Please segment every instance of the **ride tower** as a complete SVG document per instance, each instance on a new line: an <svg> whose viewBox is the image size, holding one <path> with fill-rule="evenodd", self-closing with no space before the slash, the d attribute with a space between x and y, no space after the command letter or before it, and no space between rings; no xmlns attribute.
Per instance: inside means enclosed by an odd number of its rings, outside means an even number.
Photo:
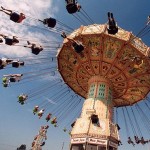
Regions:
<svg viewBox="0 0 150 150"><path fill-rule="evenodd" d="M134 36L132 33L119 28L117 33L114 35L108 33L106 24L102 25L93 24L95 25L83 26L73 32L65 38L62 46L59 51L57 56L58 62L58 69L65 83L77 94L85 99L80 117L74 122L71 134L71 141L70 150L117 150L120 143L121 143L118 132L120 126L114 122L114 116L113 111L114 107L119 107L130 106L144 99L150 90L150 73L149 69L150 63L149 59L147 59L150 55L150 50L139 38ZM76 42L83 46L82 52L75 51L73 42Z"/></svg>
<svg viewBox="0 0 150 150"><path fill-rule="evenodd" d="M33 141L32 144L31 148L32 147L31 149L34 150L42 150L42 146L46 145L45 144L45 140L47 140L47 134L46 136L47 132L48 127L49 128L48 124L47 126L41 126L40 131L39 129L38 135L35 136Z"/></svg>

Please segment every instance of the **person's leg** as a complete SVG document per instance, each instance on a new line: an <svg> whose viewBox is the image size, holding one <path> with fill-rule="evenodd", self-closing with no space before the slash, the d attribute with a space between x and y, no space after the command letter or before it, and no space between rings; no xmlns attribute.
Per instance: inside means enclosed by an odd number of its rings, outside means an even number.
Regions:
<svg viewBox="0 0 150 150"><path fill-rule="evenodd" d="M108 16L108 20L110 17L110 12L108 12L107 14Z"/></svg>
<svg viewBox="0 0 150 150"><path fill-rule="evenodd" d="M112 19L112 26L115 27L116 27L116 23L114 19Z"/></svg>
<svg viewBox="0 0 150 150"><path fill-rule="evenodd" d="M107 16L108 14L108 23L110 26L111 23L110 12L108 12Z"/></svg>
<svg viewBox="0 0 150 150"><path fill-rule="evenodd" d="M12 13L12 10L7 9L2 6L1 7L2 9Z"/></svg>
<svg viewBox="0 0 150 150"><path fill-rule="evenodd" d="M3 43L3 41L1 37L0 39L0 43Z"/></svg>
<svg viewBox="0 0 150 150"><path fill-rule="evenodd" d="M112 25L115 26L116 26L116 23L113 16L113 13L110 13L111 18L112 22Z"/></svg>
<svg viewBox="0 0 150 150"><path fill-rule="evenodd" d="M0 36L4 38L5 40L6 36L2 34L1 34L0 35Z"/></svg>
<svg viewBox="0 0 150 150"><path fill-rule="evenodd" d="M1 9L0 11L3 11L5 14L10 15L12 14L12 10L6 9L5 8L1 6L2 10Z"/></svg>
<svg viewBox="0 0 150 150"><path fill-rule="evenodd" d="M16 36L13 36L13 44L19 43L19 41Z"/></svg>
<svg viewBox="0 0 150 150"><path fill-rule="evenodd" d="M27 41L27 44L30 45L31 44L30 41Z"/></svg>
<svg viewBox="0 0 150 150"><path fill-rule="evenodd" d="M110 13L111 18L114 19L113 14L114 13Z"/></svg>

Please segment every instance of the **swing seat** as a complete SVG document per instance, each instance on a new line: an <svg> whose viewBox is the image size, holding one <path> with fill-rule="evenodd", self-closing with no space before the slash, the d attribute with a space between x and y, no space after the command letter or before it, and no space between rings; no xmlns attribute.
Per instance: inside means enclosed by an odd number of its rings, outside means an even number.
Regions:
<svg viewBox="0 0 150 150"><path fill-rule="evenodd" d="M54 124L54 127L58 127L57 124Z"/></svg>
<svg viewBox="0 0 150 150"><path fill-rule="evenodd" d="M23 66L24 66L24 62L20 62L20 65Z"/></svg>
<svg viewBox="0 0 150 150"><path fill-rule="evenodd" d="M83 45L75 43L72 44L72 45L75 50L77 53L81 53L84 49Z"/></svg>
<svg viewBox="0 0 150 150"><path fill-rule="evenodd" d="M3 84L3 87L8 87L8 84Z"/></svg>
<svg viewBox="0 0 150 150"><path fill-rule="evenodd" d="M9 82L16 82L16 79L13 77L12 76L9 80L11 81Z"/></svg>
<svg viewBox="0 0 150 150"><path fill-rule="evenodd" d="M18 68L19 67L19 63L17 62L12 62L12 67Z"/></svg>
<svg viewBox="0 0 150 150"><path fill-rule="evenodd" d="M56 19L52 18L46 18L48 19L44 19L44 24L47 24L48 26L49 27L54 28L56 24Z"/></svg>
<svg viewBox="0 0 150 150"><path fill-rule="evenodd" d="M19 103L22 105L24 105L24 102Z"/></svg>
<svg viewBox="0 0 150 150"><path fill-rule="evenodd" d="M23 97L21 96L18 97L19 101L19 102L23 101Z"/></svg>
<svg viewBox="0 0 150 150"><path fill-rule="evenodd" d="M62 130L65 132L68 130L65 128Z"/></svg>
<svg viewBox="0 0 150 150"><path fill-rule="evenodd" d="M42 116L42 113L38 113L38 116Z"/></svg>
<svg viewBox="0 0 150 150"><path fill-rule="evenodd" d="M72 4L68 4L67 3L66 8L69 14L72 14L77 12L78 10L77 4L71 3Z"/></svg>
<svg viewBox="0 0 150 150"><path fill-rule="evenodd" d="M38 109L36 108L32 110L34 111L33 112L37 113L38 111Z"/></svg>
<svg viewBox="0 0 150 150"><path fill-rule="evenodd" d="M2 65L1 67L0 65L0 69L4 69L4 65Z"/></svg>
<svg viewBox="0 0 150 150"><path fill-rule="evenodd" d="M0 66L2 66L3 62L0 58Z"/></svg>
<svg viewBox="0 0 150 150"><path fill-rule="evenodd" d="M18 22L19 18L20 20L20 15L15 12L13 12L10 17L10 21L11 20L15 22Z"/></svg>
<svg viewBox="0 0 150 150"><path fill-rule="evenodd" d="M118 27L111 27L107 28L108 33L114 35L118 32Z"/></svg>
<svg viewBox="0 0 150 150"><path fill-rule="evenodd" d="M5 40L5 44L10 45L10 47L13 43L13 39L7 38L6 36Z"/></svg>
<svg viewBox="0 0 150 150"><path fill-rule="evenodd" d="M41 50L38 48L33 48L32 51L33 54L38 55L39 54Z"/></svg>

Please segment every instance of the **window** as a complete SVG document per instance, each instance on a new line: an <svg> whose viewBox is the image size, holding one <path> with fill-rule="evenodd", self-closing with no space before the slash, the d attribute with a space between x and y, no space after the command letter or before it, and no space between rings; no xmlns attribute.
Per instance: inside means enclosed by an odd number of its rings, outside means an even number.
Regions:
<svg viewBox="0 0 150 150"><path fill-rule="evenodd" d="M86 150L97 150L97 145L95 145L89 144L91 145L87 145Z"/></svg>
<svg viewBox="0 0 150 150"><path fill-rule="evenodd" d="M95 86L94 84L90 86L89 94L88 97L91 98L94 96Z"/></svg>
<svg viewBox="0 0 150 150"><path fill-rule="evenodd" d="M118 149L111 147L113 146L109 146L109 150L116 150Z"/></svg>
<svg viewBox="0 0 150 150"><path fill-rule="evenodd" d="M118 149L111 146L110 145L108 150L116 150Z"/></svg>
<svg viewBox="0 0 150 150"><path fill-rule="evenodd" d="M95 126L99 126L99 120L98 115L92 114L91 116L92 124L97 125Z"/></svg>
<svg viewBox="0 0 150 150"><path fill-rule="evenodd" d="M84 145L82 144L75 144L71 146L71 150L84 150Z"/></svg>
<svg viewBox="0 0 150 150"><path fill-rule="evenodd" d="M86 150L106 150L106 147L104 146L97 145L89 144L88 146L87 144Z"/></svg>
<svg viewBox="0 0 150 150"><path fill-rule="evenodd" d="M97 98L103 100L104 100L105 94L105 84L100 84L99 86Z"/></svg>
<svg viewBox="0 0 150 150"><path fill-rule="evenodd" d="M104 146L98 146L98 150L106 150L106 147Z"/></svg>

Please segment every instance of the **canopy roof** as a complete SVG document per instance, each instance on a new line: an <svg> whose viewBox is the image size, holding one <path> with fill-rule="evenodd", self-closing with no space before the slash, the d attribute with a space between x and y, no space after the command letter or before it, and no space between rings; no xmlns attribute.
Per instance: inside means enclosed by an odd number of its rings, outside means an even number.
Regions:
<svg viewBox="0 0 150 150"><path fill-rule="evenodd" d="M118 33L114 35L107 34L107 24L101 25L93 24L95 25L83 26L71 33L68 38L76 40L81 42L84 46L83 57L76 53L71 44L70 40L65 39L62 46L59 50L57 57L58 61L58 69L64 80L67 85L75 92L86 99L88 91L88 81L92 76L97 75L101 75L105 77L111 81L113 85L113 101L115 107L126 106L131 105L145 98L150 90L150 60L148 57L150 52L150 48L143 43L140 38L134 36L132 33L119 28ZM143 61L142 65L138 69L134 67L134 63L135 64L133 60L135 57L139 58Z"/></svg>

